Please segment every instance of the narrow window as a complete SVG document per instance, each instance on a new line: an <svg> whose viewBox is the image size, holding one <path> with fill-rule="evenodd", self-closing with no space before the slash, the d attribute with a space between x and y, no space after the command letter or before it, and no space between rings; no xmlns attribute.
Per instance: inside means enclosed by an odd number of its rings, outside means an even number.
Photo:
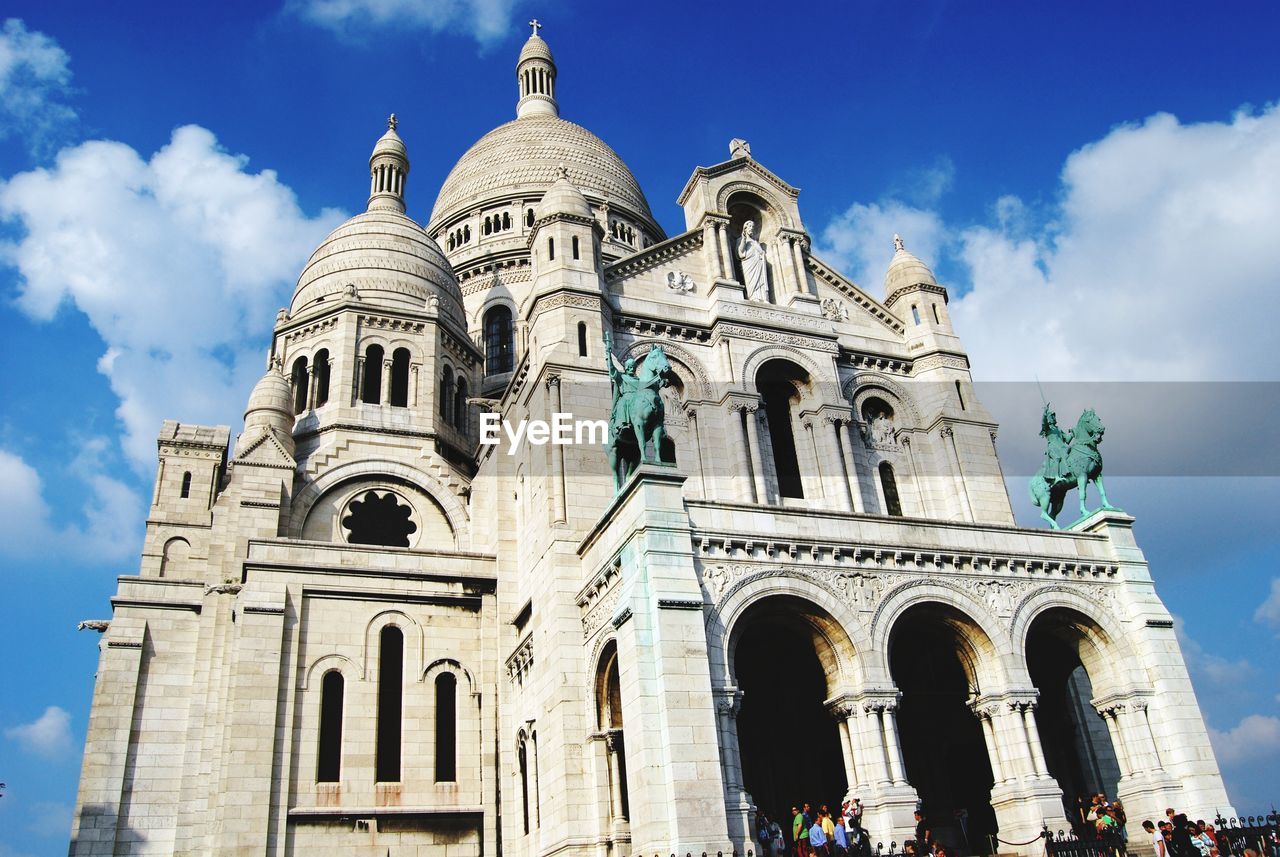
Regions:
<svg viewBox="0 0 1280 857"><path fill-rule="evenodd" d="M331 370L329 352L325 348L316 353L313 366L315 390L315 406L320 407L327 403L329 397Z"/></svg>
<svg viewBox="0 0 1280 857"><path fill-rule="evenodd" d="M534 212L532 208L528 208L526 212L525 221L526 227L532 227L534 223Z"/></svg>
<svg viewBox="0 0 1280 857"><path fill-rule="evenodd" d="M491 235L491 220L489 217L485 217L483 225L483 235Z"/></svg>
<svg viewBox="0 0 1280 857"><path fill-rule="evenodd" d="M486 313L483 326L484 332L486 361L485 366L486 375L495 375L512 371L514 354L512 318L510 309L504 306L495 306Z"/></svg>
<svg viewBox="0 0 1280 857"><path fill-rule="evenodd" d="M579 243L579 239L577 236L573 236L571 240L572 258L576 260L580 259Z"/></svg>
<svg viewBox="0 0 1280 857"><path fill-rule="evenodd" d="M307 408L308 394L308 362L306 357L300 357L294 362L291 374L294 393L294 406L295 414L300 414Z"/></svg>
<svg viewBox="0 0 1280 857"><path fill-rule="evenodd" d="M891 516L902 516L902 509L892 465L886 461L882 461L878 468L886 506L886 513Z"/></svg>
<svg viewBox="0 0 1280 857"><path fill-rule="evenodd" d="M404 407L408 406L408 397L410 362L410 351L405 348L398 348L393 352L392 359L391 380L389 394L389 403L393 406Z"/></svg>
<svg viewBox="0 0 1280 857"><path fill-rule="evenodd" d="M435 781L440 782L449 782L456 781L456 728L457 724L456 699L457 677L450 673L443 673L436 678L435 747Z"/></svg>
<svg viewBox="0 0 1280 857"><path fill-rule="evenodd" d="M554 238L550 237L548 239L548 251L550 260L555 260L555 245Z"/></svg>
<svg viewBox="0 0 1280 857"><path fill-rule="evenodd" d="M377 782L399 782L401 769L401 737L403 662L403 633L394 626L383 627L380 637L379 681L376 742L375 775Z"/></svg>
<svg viewBox="0 0 1280 857"><path fill-rule="evenodd" d="M511 217L509 212L504 212L502 216L502 229L505 231L511 229L512 222Z"/></svg>
<svg viewBox="0 0 1280 857"><path fill-rule="evenodd" d="M452 423L453 419L451 408L453 403L454 385L453 369L446 364L440 382L438 410L442 421Z"/></svg>
<svg viewBox="0 0 1280 857"><path fill-rule="evenodd" d="M579 356L584 357L588 356L587 343L587 326L585 322L579 322L577 326L578 346Z"/></svg>
<svg viewBox="0 0 1280 857"><path fill-rule="evenodd" d="M914 323L917 326L921 324L921 317L917 305L911 305L911 311Z"/></svg>
<svg viewBox="0 0 1280 857"><path fill-rule="evenodd" d="M460 432L465 434L468 429L468 410L467 401L468 391L465 378L458 376L457 381L454 402L453 413L454 423Z"/></svg>
<svg viewBox="0 0 1280 857"><path fill-rule="evenodd" d="M931 306L934 319L936 324L941 324L937 304L933 303Z"/></svg>
<svg viewBox="0 0 1280 857"><path fill-rule="evenodd" d="M471 241L471 234L469 224L466 224L463 229L463 239L464 243Z"/></svg>
<svg viewBox="0 0 1280 857"><path fill-rule="evenodd" d="M182 480L180 497L183 499L189 498L192 479L192 473L188 471L184 473Z"/></svg>
<svg viewBox="0 0 1280 857"><path fill-rule="evenodd" d="M344 696L344 680L342 674L335 670L325 674L322 682L318 756L316 782L336 782L340 781Z"/></svg>
<svg viewBox="0 0 1280 857"><path fill-rule="evenodd" d="M368 404L378 404L381 399L381 383L384 349L378 345L371 345L366 349L362 381L362 393L361 400Z"/></svg>
<svg viewBox="0 0 1280 857"><path fill-rule="evenodd" d="M797 397L797 389L791 381L780 378L757 382L762 396L778 483L778 492L781 497L803 498L804 494L799 466L792 421L792 398ZM748 415L749 420L755 416Z"/></svg>
<svg viewBox="0 0 1280 857"><path fill-rule="evenodd" d="M962 392L960 381L956 379L955 386L957 396L961 410L967 410Z"/></svg>
<svg viewBox="0 0 1280 857"><path fill-rule="evenodd" d="M523 833L527 835L530 831L529 791L527 745L523 738L519 741L518 754L518 761L522 800Z"/></svg>

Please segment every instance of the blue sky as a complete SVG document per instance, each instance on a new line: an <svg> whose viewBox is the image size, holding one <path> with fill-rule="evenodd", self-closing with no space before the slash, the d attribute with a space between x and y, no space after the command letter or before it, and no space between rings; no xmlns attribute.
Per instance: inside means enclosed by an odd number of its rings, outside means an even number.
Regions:
<svg viewBox="0 0 1280 857"><path fill-rule="evenodd" d="M596 131L629 162L668 234L684 228L674 200L694 166L724 160L730 137L747 137L757 158L796 186L815 248L878 297L894 231L953 288L953 316L981 381L1144 381L1143 395L1170 398L1148 382L1243 382L1234 401L1275 402L1280 360L1272 321L1280 312L1280 61L1273 46L1280 15L1270 4L1234 4L1228 12L1200 4L846 3L828 5L513 3L509 0L299 0L287 3L99 4L48 0L8 3L0 36L0 389L0 624L6 635L0 678L0 857L63 854L97 657L95 635L73 631L79 619L107 617L116 575L135 572L160 419L236 424L266 348L275 308L286 302L301 264L326 230L364 205L368 152L393 110L410 150L409 215L424 221L447 170L477 137L515 114L514 60L534 14L558 57L561 114ZM1109 493L1132 513L1163 598L1180 620L1185 652L1237 807L1255 813L1271 804L1269 774L1280 763L1279 544L1270 515L1280 499L1272 424L1233 419L1231 407L1200 408L1187 396L1165 421L1128 424L1113 409L1108 450L1156 449L1155 464L1116 479ZM1002 410L1002 449L1033 444L1037 415ZM1207 449L1233 460L1218 476L1179 477ZM1057 387L1064 413L1103 394L1088 386Z"/></svg>

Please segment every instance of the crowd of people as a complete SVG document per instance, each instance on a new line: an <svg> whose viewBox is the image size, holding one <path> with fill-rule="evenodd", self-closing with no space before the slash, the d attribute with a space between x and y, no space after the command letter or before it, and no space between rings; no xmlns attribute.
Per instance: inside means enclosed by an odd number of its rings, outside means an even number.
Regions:
<svg viewBox="0 0 1280 857"><path fill-rule="evenodd" d="M808 803L791 807L790 846L787 833L779 822L762 813L758 813L756 838L760 845L760 857L871 857L872 851L869 837L862 825L863 808L859 799L844 801L838 816L833 815L827 804L822 805L816 810Z"/></svg>
<svg viewBox="0 0 1280 857"><path fill-rule="evenodd" d="M1230 837L1204 820L1193 820L1171 807L1165 810L1165 819L1160 821L1144 820L1141 825L1156 857L1231 857L1235 851ZM1075 823L1077 837L1083 839L1116 839L1123 844L1128 844L1127 817L1121 800L1110 801L1102 794L1096 794L1087 800L1082 798L1077 799ZM1244 857L1259 857L1254 849L1245 847L1240 853ZM1269 854L1273 851L1267 843L1262 843L1263 852Z"/></svg>

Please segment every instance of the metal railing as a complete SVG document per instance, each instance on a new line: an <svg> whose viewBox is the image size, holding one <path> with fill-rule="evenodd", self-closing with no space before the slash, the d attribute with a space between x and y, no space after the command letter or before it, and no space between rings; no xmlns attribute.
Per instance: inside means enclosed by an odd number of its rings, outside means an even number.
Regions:
<svg viewBox="0 0 1280 857"><path fill-rule="evenodd" d="M1239 857L1248 849L1252 849L1261 857L1275 857L1280 849L1280 814L1274 811L1265 816L1243 816L1224 819L1221 815L1215 818L1214 824L1220 857Z"/></svg>
<svg viewBox="0 0 1280 857"><path fill-rule="evenodd" d="M1081 838L1073 832L1060 830L1055 833L1046 828L1041 833L1044 840L1047 857L1126 857L1126 842L1119 833L1104 833L1089 837Z"/></svg>

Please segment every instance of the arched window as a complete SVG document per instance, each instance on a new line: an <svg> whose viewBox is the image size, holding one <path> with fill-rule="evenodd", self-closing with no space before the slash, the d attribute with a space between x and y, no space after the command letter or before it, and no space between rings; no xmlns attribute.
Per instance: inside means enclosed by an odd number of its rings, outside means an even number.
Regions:
<svg viewBox="0 0 1280 857"><path fill-rule="evenodd" d="M902 516L902 509L893 468L889 462L883 460L879 465L878 469L886 507L886 514L893 516Z"/></svg>
<svg viewBox="0 0 1280 857"><path fill-rule="evenodd" d="M512 317L509 307L499 305L489 309L484 318L485 362L486 375L495 375L513 371L514 351Z"/></svg>
<svg viewBox="0 0 1280 857"><path fill-rule="evenodd" d="M523 735L519 738L518 753L518 763L522 802L523 833L527 835L530 831L529 777L527 743Z"/></svg>
<svg viewBox="0 0 1280 857"><path fill-rule="evenodd" d="M468 407L467 402L468 392L466 379L460 376L457 379L453 411L453 421L458 430L464 434L468 431Z"/></svg>
<svg viewBox="0 0 1280 857"><path fill-rule="evenodd" d="M954 383L960 408L963 410L967 410L963 395L960 381L957 379Z"/></svg>
<svg viewBox="0 0 1280 857"><path fill-rule="evenodd" d="M571 239L571 254L573 259L576 260L580 259L579 242L579 237L574 235Z"/></svg>
<svg viewBox="0 0 1280 857"><path fill-rule="evenodd" d="M341 770L344 693L344 679L340 672L333 670L324 675L321 689L320 718L316 781L325 783L332 782L339 782Z"/></svg>
<svg viewBox="0 0 1280 857"><path fill-rule="evenodd" d="M384 354L382 346L374 344L369 346L366 350L362 376L361 393L361 401L368 404L378 404L381 400L381 383Z"/></svg>
<svg viewBox="0 0 1280 857"><path fill-rule="evenodd" d="M401 769L401 741L403 684L403 634L396 626L383 627L380 637L379 678L375 758L375 778L377 782L399 782Z"/></svg>
<svg viewBox="0 0 1280 857"><path fill-rule="evenodd" d="M921 324L921 318L918 306L912 304L911 311L914 323L917 326Z"/></svg>
<svg viewBox="0 0 1280 857"><path fill-rule="evenodd" d="M511 217L509 212L504 212L502 216L502 229L505 231L511 229L512 224Z"/></svg>
<svg viewBox="0 0 1280 857"><path fill-rule="evenodd" d="M490 217L486 216L484 220L483 231L483 235L490 235L492 232L492 222Z"/></svg>
<svg viewBox="0 0 1280 857"><path fill-rule="evenodd" d="M294 393L294 406L295 414L300 414L306 409L308 400L308 362L306 357L300 357L294 362L291 374Z"/></svg>
<svg viewBox="0 0 1280 857"><path fill-rule="evenodd" d="M451 233L448 239L448 248L451 252L455 247L455 243L454 238Z"/></svg>
<svg viewBox="0 0 1280 857"><path fill-rule="evenodd" d="M410 351L405 348L398 348L393 352L389 396L389 404L393 406L404 407L408 406L409 375L410 369Z"/></svg>
<svg viewBox="0 0 1280 857"><path fill-rule="evenodd" d="M435 685L436 702L435 721L435 782L456 782L457 718L456 703L457 677L451 673L442 673L436 678Z"/></svg>
<svg viewBox="0 0 1280 857"><path fill-rule="evenodd" d="M525 223L526 227L532 227L534 223L534 210L530 207L526 212L525 219Z"/></svg>
<svg viewBox="0 0 1280 857"><path fill-rule="evenodd" d="M578 346L579 356L584 357L588 356L587 335L587 326L585 322L579 322L577 326Z"/></svg>
<svg viewBox="0 0 1280 857"><path fill-rule="evenodd" d="M181 485L180 498L185 499L189 498L192 479L192 473L189 471L185 471L183 475Z"/></svg>
<svg viewBox="0 0 1280 857"><path fill-rule="evenodd" d="M454 375L451 366L445 365L440 382L438 410L442 421L452 423L453 419L452 411L454 388Z"/></svg>
<svg viewBox="0 0 1280 857"><path fill-rule="evenodd" d="M463 227L463 239L464 243L471 241L471 234L469 224L468 224Z"/></svg>
<svg viewBox="0 0 1280 857"><path fill-rule="evenodd" d="M326 349L322 349L315 354L313 367L315 390L315 406L320 407L327 403L330 391L331 370L329 353Z"/></svg>
<svg viewBox="0 0 1280 857"><path fill-rule="evenodd" d="M555 259L555 243L553 237L548 237L548 252L550 261Z"/></svg>
<svg viewBox="0 0 1280 857"><path fill-rule="evenodd" d="M779 496L786 498L803 498L804 494L796 447L793 424L792 404L799 399L799 385L808 377L800 367L786 361L774 360L764 364L757 376L757 387L761 395L777 479ZM747 420L756 418L748 413Z"/></svg>

